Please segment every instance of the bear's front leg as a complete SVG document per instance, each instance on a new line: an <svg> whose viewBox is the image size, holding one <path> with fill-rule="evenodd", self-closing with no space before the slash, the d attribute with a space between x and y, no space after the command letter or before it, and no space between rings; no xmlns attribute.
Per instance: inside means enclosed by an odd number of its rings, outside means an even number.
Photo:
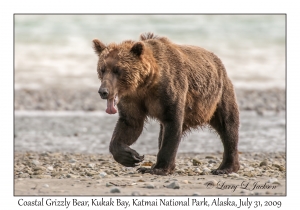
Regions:
<svg viewBox="0 0 300 210"><path fill-rule="evenodd" d="M125 116L120 113L120 117L117 123L111 140L109 149L113 156L116 161L121 164L127 167L135 167L140 162L144 161L144 156L140 156L137 152L129 147L131 145L137 140L143 130L144 118L140 116L138 119L133 117Z"/></svg>
<svg viewBox="0 0 300 210"><path fill-rule="evenodd" d="M172 120L174 121L165 122L163 126L164 128L163 137L161 142L159 151L157 156L157 160L156 164L153 165L151 169L145 168L139 168L138 171L142 173L149 173L159 175L166 175L170 174L174 171L175 167L175 161L178 148L182 135L182 124L180 120L176 119Z"/></svg>

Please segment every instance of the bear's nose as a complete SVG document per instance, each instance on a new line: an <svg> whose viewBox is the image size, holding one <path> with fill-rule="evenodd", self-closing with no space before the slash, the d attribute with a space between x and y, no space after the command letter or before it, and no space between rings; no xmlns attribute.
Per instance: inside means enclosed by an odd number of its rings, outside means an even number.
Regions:
<svg viewBox="0 0 300 210"><path fill-rule="evenodd" d="M107 88L99 88L98 92L100 95L102 99L107 99L108 97L109 92Z"/></svg>

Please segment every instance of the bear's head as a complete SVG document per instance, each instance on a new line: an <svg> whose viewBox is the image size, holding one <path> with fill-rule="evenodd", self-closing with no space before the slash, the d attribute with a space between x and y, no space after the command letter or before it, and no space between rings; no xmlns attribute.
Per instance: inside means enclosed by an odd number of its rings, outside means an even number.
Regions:
<svg viewBox="0 0 300 210"><path fill-rule="evenodd" d="M117 112L116 105L118 101L124 96L129 96L136 93L140 86L144 84L151 71L151 57L153 58L152 54L142 41L138 42L126 41L119 44L112 43L107 46L97 39L94 39L93 42L95 51L99 58L97 68L98 76L101 82L101 85L98 91L102 99L107 99L107 107L106 112L110 114L114 114Z"/></svg>

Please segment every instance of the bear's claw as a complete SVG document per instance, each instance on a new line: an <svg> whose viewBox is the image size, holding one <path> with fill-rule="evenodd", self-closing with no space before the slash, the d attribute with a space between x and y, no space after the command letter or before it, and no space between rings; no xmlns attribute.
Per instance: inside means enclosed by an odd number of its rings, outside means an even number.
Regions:
<svg viewBox="0 0 300 210"><path fill-rule="evenodd" d="M140 156L136 151L128 147L122 148L124 149L118 151L117 153L113 153L113 156L116 161L124 166L129 167L133 167L138 166L138 163L143 161L144 160L144 156Z"/></svg>

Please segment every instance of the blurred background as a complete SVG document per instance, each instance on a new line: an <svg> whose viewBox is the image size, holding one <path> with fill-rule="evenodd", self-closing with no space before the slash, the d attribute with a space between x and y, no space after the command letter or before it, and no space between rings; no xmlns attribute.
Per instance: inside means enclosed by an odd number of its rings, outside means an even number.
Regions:
<svg viewBox="0 0 300 210"><path fill-rule="evenodd" d="M15 88L47 88L52 85L76 88L92 87L96 89L99 85L96 72L97 58L92 49L92 39L97 38L104 43L114 42L119 43L125 39L138 40L141 33L152 32L160 36L165 36L176 43L202 46L220 57L224 63L230 77L237 88L264 88L277 87L284 88L285 82L285 15L279 15L15 15Z"/></svg>
<svg viewBox="0 0 300 210"><path fill-rule="evenodd" d="M119 43L125 40L138 40L141 33L150 32L160 36L165 36L175 43L200 46L214 53L221 58L236 89L241 114L240 151L285 151L285 86L286 72L285 68L286 22L286 15L14 15L15 49L15 151L54 151L100 153L108 153L108 145L118 116L112 116L105 114L105 101L100 99L97 92L100 85L96 72L97 58L92 48L92 41L95 37L107 44L111 42ZM186 137L180 147L179 152L222 152L223 150L219 137L208 129L201 129ZM146 127L140 139L133 147L142 153L157 153L158 123L152 120Z"/></svg>

